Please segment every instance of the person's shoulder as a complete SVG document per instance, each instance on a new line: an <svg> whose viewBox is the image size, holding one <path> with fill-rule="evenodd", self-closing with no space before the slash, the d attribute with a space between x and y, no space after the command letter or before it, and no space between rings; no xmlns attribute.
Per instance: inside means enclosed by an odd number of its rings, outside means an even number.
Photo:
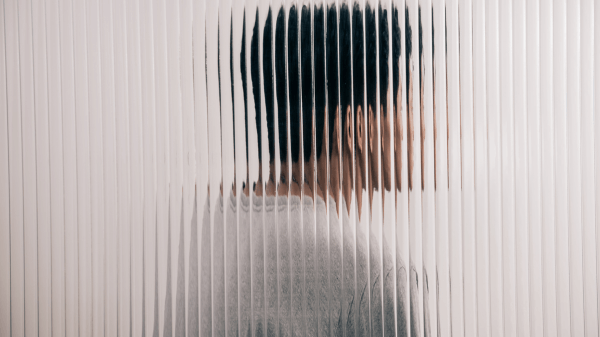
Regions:
<svg viewBox="0 0 600 337"><path fill-rule="evenodd" d="M263 196L261 195L257 195L253 192L251 197L253 209L256 211L258 211L262 210L263 204Z"/></svg>
<svg viewBox="0 0 600 337"><path fill-rule="evenodd" d="M288 196L286 195L278 195L277 198L277 203L278 211L282 211L286 209L288 205Z"/></svg>
<svg viewBox="0 0 600 337"><path fill-rule="evenodd" d="M309 207L314 205L314 201L312 197L307 195L304 195L302 199L303 206L305 207Z"/></svg>
<svg viewBox="0 0 600 337"><path fill-rule="evenodd" d="M317 209L321 208L325 209L326 205L326 203L324 199L319 195L317 195L316 200L316 205Z"/></svg>
<svg viewBox="0 0 600 337"><path fill-rule="evenodd" d="M289 198L289 200L290 208L299 206L301 204L301 200L300 196L292 195Z"/></svg>
<svg viewBox="0 0 600 337"><path fill-rule="evenodd" d="M264 198L264 202L265 210L268 211L273 211L275 210L276 202L277 204L276 196L272 195L270 196L265 196Z"/></svg>
<svg viewBox="0 0 600 337"><path fill-rule="evenodd" d="M348 222L350 218L350 211L347 206L346 200L344 199L343 198L341 203L342 205L341 209L342 215L342 217L344 222Z"/></svg>
<svg viewBox="0 0 600 337"><path fill-rule="evenodd" d="M240 202L240 206L243 211L247 211L249 210L249 206L250 200L249 196L244 193L240 193L240 199L239 197Z"/></svg>
<svg viewBox="0 0 600 337"><path fill-rule="evenodd" d="M330 195L328 195L328 202L331 208L333 205L334 209L337 205L337 204L334 197Z"/></svg>

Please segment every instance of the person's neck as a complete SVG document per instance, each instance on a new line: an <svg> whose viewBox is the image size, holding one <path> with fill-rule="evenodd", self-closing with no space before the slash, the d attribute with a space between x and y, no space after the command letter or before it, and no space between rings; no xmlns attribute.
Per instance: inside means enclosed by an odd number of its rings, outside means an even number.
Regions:
<svg viewBox="0 0 600 337"><path fill-rule="evenodd" d="M301 194L302 179L301 176L301 169L300 162L294 162L293 164L292 162L292 167L290 183L290 194L296 196L300 196Z"/></svg>
<svg viewBox="0 0 600 337"><path fill-rule="evenodd" d="M259 197L262 196L263 192L262 170L262 167L259 167L259 176L256 182L255 181L254 191L255 195Z"/></svg>
<svg viewBox="0 0 600 337"><path fill-rule="evenodd" d="M265 186L267 196L275 196L276 194L276 184L277 186L275 179L275 165L273 160L269 166L269 177L266 183L266 188Z"/></svg>
<svg viewBox="0 0 600 337"><path fill-rule="evenodd" d="M313 162L314 161L310 160L304 163L304 178L303 191L305 196L310 196L308 197L314 198L315 183L314 182L314 167Z"/></svg>
<svg viewBox="0 0 600 337"><path fill-rule="evenodd" d="M319 168L317 172L316 181L316 185L317 195L320 197L326 202L325 198L327 193L327 177L326 162L324 163L325 167L323 170L323 165L322 161L326 160L324 158L320 158L320 159L317 166Z"/></svg>
<svg viewBox="0 0 600 337"><path fill-rule="evenodd" d="M374 190L375 190L373 181L371 181L371 186L369 188L369 193L368 191L369 199L369 209L373 210L373 200Z"/></svg>
<svg viewBox="0 0 600 337"><path fill-rule="evenodd" d="M342 184L343 196L345 200L347 209L349 210L351 205L352 190L353 184L353 177L351 176L350 165L352 165L352 161L350 156L344 156L343 164L343 179Z"/></svg>
<svg viewBox="0 0 600 337"><path fill-rule="evenodd" d="M357 172L356 177L356 194L358 211L359 221L362 219L362 215L363 193L363 188L361 176L359 172Z"/></svg>

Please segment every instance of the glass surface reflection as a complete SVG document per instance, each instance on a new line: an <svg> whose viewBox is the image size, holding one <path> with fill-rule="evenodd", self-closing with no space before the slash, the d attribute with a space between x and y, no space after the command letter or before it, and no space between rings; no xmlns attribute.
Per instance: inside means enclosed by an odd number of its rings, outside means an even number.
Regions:
<svg viewBox="0 0 600 337"><path fill-rule="evenodd" d="M316 281L317 295L317 329L318 335L327 336L331 334L329 303L329 271L330 267L329 258L329 237L327 200L328 178L327 171L328 153L326 97L325 37L326 24L325 20L326 10L323 3L315 4L313 10L313 29L314 33L313 42L314 79L315 131L316 162L315 203L316 235L316 251L317 277Z"/></svg>
<svg viewBox="0 0 600 337"><path fill-rule="evenodd" d="M311 6L309 0L303 0L300 19L300 68L301 74L302 138L302 144L304 165L303 170L304 176L302 194L302 210L304 273L304 282L305 296L304 301L305 335L317 336L317 300L316 277L316 233L314 207L315 203L315 180L314 121L313 77L312 38Z"/></svg>
<svg viewBox="0 0 600 337"><path fill-rule="evenodd" d="M383 283L381 278L382 270L382 252L381 237L382 233L381 204L381 192L379 188L380 170L379 155L380 150L379 133L379 111L377 102L378 98L378 43L377 10L371 3L367 1L365 11L365 51L366 77L367 153L367 158L369 209L369 274L370 308L370 331L373 336L382 336L382 309L382 299Z"/></svg>
<svg viewBox="0 0 600 337"><path fill-rule="evenodd" d="M291 265L292 285L291 292L292 336L303 336L305 332L304 311L304 281L303 244L301 190L302 186L301 136L300 85L299 40L299 28L300 20L296 4L292 3L289 9L288 20L288 82L289 94L290 124L291 172L292 178L290 184L289 214L291 242Z"/></svg>
<svg viewBox="0 0 600 337"><path fill-rule="evenodd" d="M328 188L325 193L328 203L329 225L329 239L330 259L329 263L330 281L330 297L329 301L330 317L330 335L337 337L343 336L342 313L343 313L342 298L342 232L339 207L341 194L340 186L341 174L340 162L341 158L341 140L339 98L338 75L338 14L335 2L331 0L326 9L326 36L325 41L326 57L327 105L327 127L324 128L328 134L324 141L328 143ZM322 177L319 172L318 177Z"/></svg>
<svg viewBox="0 0 600 337"><path fill-rule="evenodd" d="M244 111L243 116L243 133L239 137L243 136L244 142L244 148L237 152L245 153L244 161L246 169L243 186L239 197L238 220L238 260L239 266L238 270L239 276L239 330L240 336L251 337L251 266L251 249L250 238L251 234L250 219L250 182L249 178L250 164L249 147L250 149L249 136L249 121L248 74L247 60L249 56L247 50L249 43L247 39L249 23L248 17L252 11L250 11L246 8L243 15L241 48L239 54L240 71L243 97L243 107Z"/></svg>
<svg viewBox="0 0 600 337"><path fill-rule="evenodd" d="M290 180L288 148L289 148L288 135L289 130L288 119L286 56L285 52L286 34L286 11L283 5L278 10L275 31L275 81L278 116L279 158L281 163L280 174L278 181L277 200L278 259L277 271L279 280L278 296L279 296L278 312L279 336L291 337L291 284L290 261L290 242L289 211L288 205L290 186Z"/></svg>
<svg viewBox="0 0 600 337"><path fill-rule="evenodd" d="M339 65L341 118L342 178L342 191L341 214L343 241L343 247L342 254L343 258L342 301L342 323L345 336L356 336L356 318L355 313L358 299L355 303L356 286L355 272L356 268L355 251L356 244L354 218L351 213L354 188L354 124L352 100L352 19L349 4L345 2L340 4L339 25Z"/></svg>
<svg viewBox="0 0 600 337"><path fill-rule="evenodd" d="M275 149L276 145L275 122L275 108L273 68L273 21L271 8L269 5L264 25L262 39L262 49L263 93L265 101L266 123L262 129L267 133L267 146L263 146L268 152L268 156L264 156L263 160L269 160L263 167L268 170L266 174L264 205L265 255L265 298L266 320L266 336L276 336L278 301L278 293L269 289L277 289L278 280L277 275L277 210L276 187L276 156Z"/></svg>
<svg viewBox="0 0 600 337"><path fill-rule="evenodd" d="M251 262L252 266L251 273L252 335L264 335L265 319L264 283L265 279L264 268L265 264L264 245L264 231L263 202L264 192L263 171L262 118L263 110L261 92L260 56L261 8L260 4L255 7L250 44L250 75L252 95L247 95L252 98L254 103L254 118L248 116L250 137L256 135L255 142L250 139L251 145L257 149L256 163L251 167L251 184L253 188L251 194ZM252 169L256 170L256 175L252 175Z"/></svg>
<svg viewBox="0 0 600 337"><path fill-rule="evenodd" d="M370 335L370 323L369 318L370 314L369 267L369 201L365 199L368 186L367 165L367 139L368 135L365 105L365 60L364 9L359 1L354 1L352 11L352 59L354 123L354 154L356 197L356 284L356 332L358 336Z"/></svg>
<svg viewBox="0 0 600 337"><path fill-rule="evenodd" d="M409 336L409 324L408 273L406 265L408 258L408 238L407 179L407 167L406 163L407 159L406 128L404 123L407 119L405 100L407 96L402 84L406 77L405 59L406 52L402 52L405 48L405 42L403 31L401 27L405 28L405 12L398 2L394 1L392 5L392 60L393 82L393 108L394 118L393 122L394 132L394 161L396 220L396 296L397 318L397 336Z"/></svg>

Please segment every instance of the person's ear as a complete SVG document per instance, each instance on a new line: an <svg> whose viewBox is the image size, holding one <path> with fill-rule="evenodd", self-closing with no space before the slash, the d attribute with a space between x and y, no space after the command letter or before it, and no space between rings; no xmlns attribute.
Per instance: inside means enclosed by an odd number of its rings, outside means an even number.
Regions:
<svg viewBox="0 0 600 337"><path fill-rule="evenodd" d="M352 115L351 108L348 104L345 117L346 121L345 126L346 124L346 133L347 137L345 137L346 143L349 149L352 149L352 140L351 142L352 136Z"/></svg>
<svg viewBox="0 0 600 337"><path fill-rule="evenodd" d="M390 127L388 118L386 118L387 114L384 114L384 106L383 102L380 106L380 126L381 124L380 130L381 146L382 152L384 149L385 139L384 139L386 135L385 132L387 131L389 135L389 127Z"/></svg>
<svg viewBox="0 0 600 337"><path fill-rule="evenodd" d="M370 150L372 154L374 149L373 148L374 146L373 141L374 143L373 136L374 132L375 134L375 130L373 128L375 127L375 123L370 123L373 121L369 120L369 127L371 132L369 132L368 136L369 146L369 150ZM373 112L372 106L370 105L369 104L368 111L368 115L369 117L374 115Z"/></svg>
<svg viewBox="0 0 600 337"><path fill-rule="evenodd" d="M359 104L356 112L357 116L356 121L356 126L358 147L362 154L363 148L363 131L364 133L363 126L363 119L364 117L362 112L362 108Z"/></svg>
<svg viewBox="0 0 600 337"><path fill-rule="evenodd" d="M333 122L334 124L332 129L331 129L328 124L328 130L332 130L332 136L331 138L335 146L332 144L328 144L331 150L330 152L338 146L338 132L337 123L338 119L336 118L334 118ZM336 105L335 112L337 118L339 110L340 109L338 109ZM329 123L329 119L327 119L328 121Z"/></svg>
<svg viewBox="0 0 600 337"><path fill-rule="evenodd" d="M398 131L395 127L395 123L394 121L394 125L393 134L394 138L392 139L393 149L395 153L397 150L397 144L396 137L398 137Z"/></svg>

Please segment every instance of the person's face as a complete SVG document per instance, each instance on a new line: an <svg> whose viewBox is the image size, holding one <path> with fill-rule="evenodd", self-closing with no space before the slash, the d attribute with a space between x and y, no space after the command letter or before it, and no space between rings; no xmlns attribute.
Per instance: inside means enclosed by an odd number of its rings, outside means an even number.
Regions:
<svg viewBox="0 0 600 337"><path fill-rule="evenodd" d="M269 196L275 196L277 185L275 178L275 163L273 159L269 164L269 173L270 171L268 178L266 182L266 195Z"/></svg>
<svg viewBox="0 0 600 337"><path fill-rule="evenodd" d="M328 138L327 135L327 129L324 126L322 134L317 134L316 137L321 137L321 145L322 147L320 156L317 160L317 178L316 176L317 184L317 193L324 199L327 188L327 158L328 160L327 147ZM323 116L317 116L317 118L326 118L327 114L326 106L323 110Z"/></svg>
<svg viewBox="0 0 600 337"><path fill-rule="evenodd" d="M343 174L342 183L344 195L347 207L350 207L351 199L351 194L353 187L353 176L354 172L353 161L353 128L352 113L350 105L346 105L346 113L344 117L345 121L342 137L343 158L343 168L342 166Z"/></svg>
<svg viewBox="0 0 600 337"><path fill-rule="evenodd" d="M356 164L359 171L361 183L364 181L365 175L365 167L364 158L366 147L365 141L366 141L364 116L362 106L358 104L356 111L356 152ZM359 187L357 185L357 190Z"/></svg>
<svg viewBox="0 0 600 337"><path fill-rule="evenodd" d="M315 173L314 175L315 152L312 148L312 138L314 135L314 130L311 134L311 140L304 139L303 142L311 142L310 146L311 150L308 160L304 162L304 194L314 198L313 193L315 184L314 183ZM313 126L308 126L311 127Z"/></svg>
<svg viewBox="0 0 600 337"><path fill-rule="evenodd" d="M401 106L402 100L401 89L399 88L396 94L396 103L394 109L394 119L393 123L394 129L394 149L395 171L395 175L396 187L398 191L400 191L401 185L402 155L401 151L402 147L403 134L402 125L402 111L401 113L402 104Z"/></svg>
<svg viewBox="0 0 600 337"><path fill-rule="evenodd" d="M390 112L386 110L388 110L387 103L383 103L385 104L381 104L380 110L381 122L381 142L382 160L382 164L383 186L387 191L391 190L391 178L392 174L391 169L391 123Z"/></svg>
<svg viewBox="0 0 600 337"><path fill-rule="evenodd" d="M337 203L337 197L339 190L340 165L339 161L340 155L339 143L340 139L339 125L339 107L336 107L334 118L334 125L332 131L332 144L330 144L330 149L331 153L330 160L330 190Z"/></svg>
<svg viewBox="0 0 600 337"><path fill-rule="evenodd" d="M279 182L277 187L277 191L278 195L287 195L289 191L288 169L288 165L287 160L283 160L281 163L281 169Z"/></svg>
<svg viewBox="0 0 600 337"><path fill-rule="evenodd" d="M366 146L367 146L366 142L365 117L363 113L362 106L358 104L356 111L356 141L357 145L356 163L356 167L357 171L355 176L356 196L358 211L358 216L361 220L363 197L363 190L367 188L365 153L367 151Z"/></svg>
<svg viewBox="0 0 600 337"><path fill-rule="evenodd" d="M410 68L408 69L409 75L408 95L407 114L407 140L408 174L408 188L412 190L412 172L414 164L414 151L413 147L414 137L413 98L413 83L412 72Z"/></svg>
<svg viewBox="0 0 600 337"><path fill-rule="evenodd" d="M354 133L353 126L352 113L350 105L346 106L346 111L345 120L346 118L345 126L343 132L343 142L342 142L344 150L344 160L350 160L350 164L351 163L353 152L353 131ZM349 166L352 167L352 165Z"/></svg>
<svg viewBox="0 0 600 337"><path fill-rule="evenodd" d="M301 185L302 163L303 162L299 161L298 162L292 163L292 176L290 182L290 193L295 196L300 196L301 194Z"/></svg>
<svg viewBox="0 0 600 337"><path fill-rule="evenodd" d="M379 155L377 149L378 132L378 128L376 115L376 111L369 103L368 110L368 121L369 133L368 137L369 143L369 171L371 179L371 186L376 189L378 188L378 182L379 176L378 163Z"/></svg>

